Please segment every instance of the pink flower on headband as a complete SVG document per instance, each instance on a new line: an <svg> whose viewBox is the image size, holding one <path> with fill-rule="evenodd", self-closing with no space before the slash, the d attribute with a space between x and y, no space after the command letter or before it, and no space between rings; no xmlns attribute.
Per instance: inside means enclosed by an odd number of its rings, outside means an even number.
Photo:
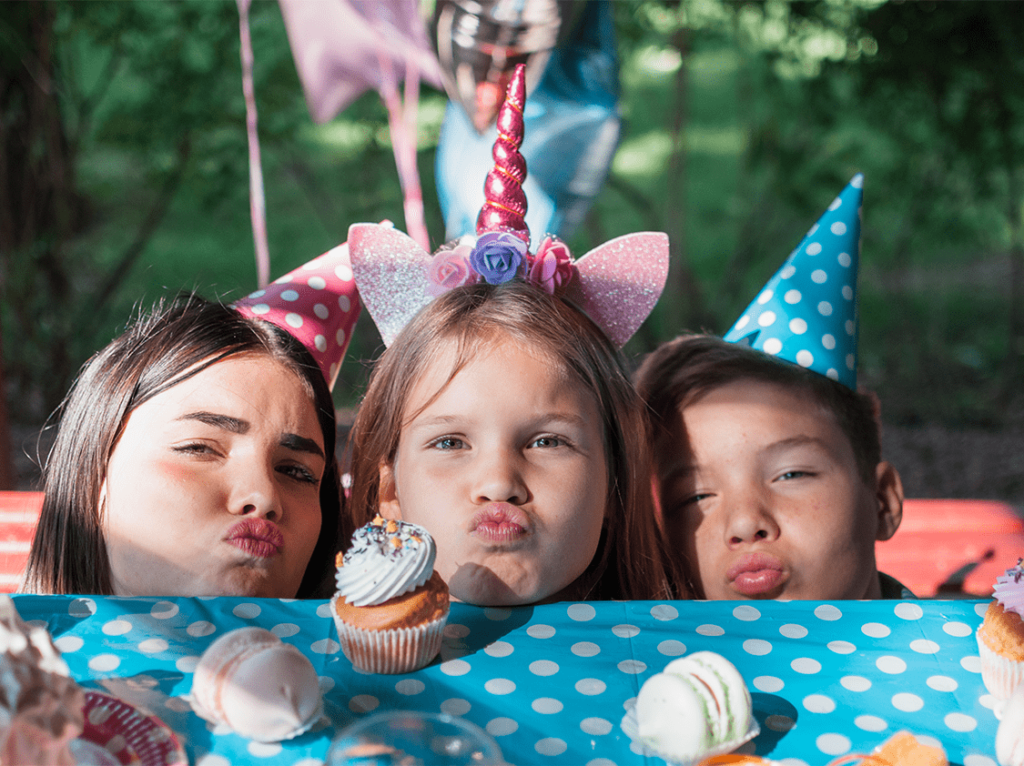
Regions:
<svg viewBox="0 0 1024 766"><path fill-rule="evenodd" d="M573 277L575 270L569 248L561 241L548 236L542 242L536 255L530 258L527 273L527 281L553 295L561 295L564 291Z"/></svg>
<svg viewBox="0 0 1024 766"><path fill-rule="evenodd" d="M470 264L470 255L473 249L469 244L460 244L451 249L440 251L431 259L428 274L427 294L436 297L454 288L476 283L479 277Z"/></svg>
<svg viewBox="0 0 1024 766"><path fill-rule="evenodd" d="M470 257L471 266L487 283L496 285L510 281L518 275L520 267L527 255L527 244L516 235L506 232L487 232L479 236Z"/></svg>

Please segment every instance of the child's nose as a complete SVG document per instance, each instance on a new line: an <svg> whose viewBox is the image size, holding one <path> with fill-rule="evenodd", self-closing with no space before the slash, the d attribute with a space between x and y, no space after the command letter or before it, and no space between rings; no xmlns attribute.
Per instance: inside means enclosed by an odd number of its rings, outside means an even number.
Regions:
<svg viewBox="0 0 1024 766"><path fill-rule="evenodd" d="M725 534L729 548L759 542L771 542L778 538L780 530L772 513L766 502L759 495L752 493L735 500L730 509Z"/></svg>
<svg viewBox="0 0 1024 766"><path fill-rule="evenodd" d="M228 508L229 512L236 515L264 518L270 521L280 522L283 515L282 506L277 489L276 476L272 468L259 466L251 463L237 470L234 479L235 483L231 493Z"/></svg>
<svg viewBox="0 0 1024 766"><path fill-rule="evenodd" d="M505 502L519 506L527 501L528 493L516 455L511 450L495 449L488 451L482 451L474 466L473 501L479 504L494 502Z"/></svg>

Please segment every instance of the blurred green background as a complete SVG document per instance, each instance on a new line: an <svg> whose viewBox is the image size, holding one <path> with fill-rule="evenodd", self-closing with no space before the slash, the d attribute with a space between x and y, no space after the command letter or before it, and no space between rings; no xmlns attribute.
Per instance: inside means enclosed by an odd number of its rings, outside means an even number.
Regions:
<svg viewBox="0 0 1024 766"><path fill-rule="evenodd" d="M684 329L724 332L856 171L866 173L860 292L860 380L882 398L886 453L902 471L912 496L993 497L1024 507L1024 16L1017 2L968 2L621 0L614 3L621 64L623 135L608 181L571 247L578 254L613 236L645 228L669 232L674 250L669 286L653 316L625 350L633 360ZM168 293L190 290L231 300L256 289L236 4L230 0L98 1L18 0L0 3L0 309L2 381L19 489L34 483L38 432L62 399L81 364L119 331L133 311ZM251 16L272 276L281 275L344 240L349 223L390 218L403 229L402 201L381 98L369 91L328 125L310 120L276 1L255 0ZM447 96L425 87L419 109L419 162L429 231L436 245L444 238L432 166ZM367 314L363 314L334 393L343 420L350 417L381 344Z"/></svg>

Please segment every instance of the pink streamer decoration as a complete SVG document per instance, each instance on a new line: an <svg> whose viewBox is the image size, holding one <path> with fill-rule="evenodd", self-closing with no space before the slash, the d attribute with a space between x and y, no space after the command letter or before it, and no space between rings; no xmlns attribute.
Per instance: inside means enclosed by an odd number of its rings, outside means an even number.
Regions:
<svg viewBox="0 0 1024 766"><path fill-rule="evenodd" d="M254 60L249 23L249 10L252 0L236 0L239 11L240 25L240 51L242 71L243 89L246 107L246 121L249 157L250 181L250 209L256 258L258 286L262 288L268 284L270 276L270 262L267 235L264 186L257 126L257 111L253 75Z"/></svg>
<svg viewBox="0 0 1024 766"><path fill-rule="evenodd" d="M430 247L424 217L422 193L416 158L417 140L416 124L420 79L442 88L440 69L416 0L279 0L296 67L305 92L311 116L318 124L328 121L368 88L376 90L387 108L394 155L403 194L404 214L408 231L425 248ZM397 73L404 71L404 96L399 93Z"/></svg>
<svg viewBox="0 0 1024 766"><path fill-rule="evenodd" d="M425 249L430 249L429 237L425 222L422 193L417 164L417 123L419 88L419 70L413 58L407 59L403 99L399 95L391 57L384 49L378 49L377 55L381 73L380 95L388 111L389 125L396 165L403 194L403 206L406 228L410 236ZM371 5L373 15L382 27L384 22L376 5Z"/></svg>

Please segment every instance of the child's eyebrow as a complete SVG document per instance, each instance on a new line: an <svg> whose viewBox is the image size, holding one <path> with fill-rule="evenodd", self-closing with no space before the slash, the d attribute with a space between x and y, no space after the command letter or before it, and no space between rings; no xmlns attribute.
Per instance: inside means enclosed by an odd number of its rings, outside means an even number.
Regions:
<svg viewBox="0 0 1024 766"><path fill-rule="evenodd" d="M546 425L562 423L576 427L584 427L589 421L582 416L572 413L553 412L544 413L533 419L533 422ZM463 424L468 422L464 416L456 415L437 415L429 417L415 419L406 427L417 428L431 427L441 425Z"/></svg>
<svg viewBox="0 0 1024 766"><path fill-rule="evenodd" d="M465 419L458 416L452 415L434 415L427 417L415 417L411 420L403 424L402 428L411 428L416 429L441 425L446 426L461 422Z"/></svg>
<svg viewBox="0 0 1024 766"><path fill-rule="evenodd" d="M571 413L564 413L556 412L546 414L537 419L540 422L545 424L554 423L564 423L571 426L577 427L581 427L586 425L588 421L583 417L579 415Z"/></svg>
<svg viewBox="0 0 1024 766"><path fill-rule="evenodd" d="M799 435L774 442L765 447L763 451L769 453L782 452L791 449L808 446L818 448L832 455L833 451L825 441L819 438L805 435Z"/></svg>
<svg viewBox="0 0 1024 766"><path fill-rule="evenodd" d="M203 411L187 413L176 419L180 421L196 421L240 435L246 435L252 425L247 421L227 415ZM316 442L311 439L292 433L284 433L279 441L281 446L294 451L312 454L325 460L324 452Z"/></svg>
<svg viewBox="0 0 1024 766"><path fill-rule="evenodd" d="M664 483L668 483L688 478L698 472L698 467L690 462L678 462L668 467L670 468L660 477L660 481Z"/></svg>

